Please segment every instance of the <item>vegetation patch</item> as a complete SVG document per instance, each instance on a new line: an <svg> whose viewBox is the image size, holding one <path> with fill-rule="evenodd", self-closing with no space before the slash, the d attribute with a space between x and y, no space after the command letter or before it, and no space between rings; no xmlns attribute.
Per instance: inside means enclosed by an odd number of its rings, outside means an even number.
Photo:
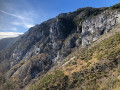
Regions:
<svg viewBox="0 0 120 90"><path fill-rule="evenodd" d="M48 90L53 88L53 90L56 88L62 88L60 89L67 87L65 86L64 86L67 81L68 81L68 77L64 75L62 71L58 70L54 72L55 73L45 75L45 76L38 81L38 82L31 86L29 90Z"/></svg>
<svg viewBox="0 0 120 90"><path fill-rule="evenodd" d="M114 10L115 9L120 9L120 3L117 4L112 6L109 8Z"/></svg>

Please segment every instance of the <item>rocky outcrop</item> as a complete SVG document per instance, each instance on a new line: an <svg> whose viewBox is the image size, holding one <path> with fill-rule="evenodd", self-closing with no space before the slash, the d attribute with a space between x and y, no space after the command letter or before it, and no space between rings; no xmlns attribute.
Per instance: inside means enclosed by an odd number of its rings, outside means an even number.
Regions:
<svg viewBox="0 0 120 90"><path fill-rule="evenodd" d="M90 44L94 41L98 39L98 37L105 33L109 32L112 28L120 23L120 12L119 12L115 10L107 10L105 11L99 15L96 16L89 19L85 20L82 26L82 46L84 47Z"/></svg>

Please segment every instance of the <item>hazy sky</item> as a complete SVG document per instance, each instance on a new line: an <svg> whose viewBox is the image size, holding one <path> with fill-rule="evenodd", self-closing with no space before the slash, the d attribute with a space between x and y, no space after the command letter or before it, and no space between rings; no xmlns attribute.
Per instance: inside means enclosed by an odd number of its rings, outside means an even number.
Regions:
<svg viewBox="0 0 120 90"><path fill-rule="evenodd" d="M54 17L61 13L70 12L71 12L79 8L84 7L107 7L115 4L120 2L120 0L0 0L0 37L5 36L3 35L7 34L7 36L11 36L11 32L13 37L15 35L21 34L27 31L28 29L36 24L39 24L44 21Z"/></svg>

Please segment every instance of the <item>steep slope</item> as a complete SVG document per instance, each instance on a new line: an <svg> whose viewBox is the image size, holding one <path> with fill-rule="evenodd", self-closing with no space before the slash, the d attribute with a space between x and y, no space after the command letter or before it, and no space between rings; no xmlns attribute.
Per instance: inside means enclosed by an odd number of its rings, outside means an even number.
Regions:
<svg viewBox="0 0 120 90"><path fill-rule="evenodd" d="M98 40L99 41L102 39L105 39L104 40L100 42L95 43L97 42L92 43L95 44L90 46L93 46L89 49L84 50L84 53L78 53L75 57L74 59L64 66L63 66L58 70L49 74L46 75L28 89L31 90L39 90L39 89L43 90L43 88L45 89L52 90L56 90L56 88L60 90L107 90L105 89L110 90L114 89L119 90L120 88L120 75L119 77L120 69L120 25L116 27L108 34L109 34L112 32L117 32L110 35L109 37L105 35L101 36ZM69 55L67 58L71 58Z"/></svg>
<svg viewBox="0 0 120 90"><path fill-rule="evenodd" d="M81 33L77 33L82 30L81 28L77 29L77 27L76 22L78 22L77 20L81 19L82 18L90 17L92 13L92 15L96 15L105 10L107 8L102 9L88 8L82 8L84 9L79 9L76 11L71 13L67 13L61 14L55 18L49 20L39 25L37 25L29 29L29 31L24 34L10 49L6 55L9 56L7 55L11 56L8 58L14 62L12 62L12 66L18 63L20 60L25 59L27 60L28 59L35 55L42 53L48 52L52 53L52 54L50 58L54 59L58 54L56 54L56 51L62 50L65 51L65 55L66 53L66 49L74 48L76 43L77 38L78 40L78 45L82 43L80 43L81 37ZM60 59L63 56L60 51L61 56ZM70 50L68 50L68 53L70 53ZM79 22L81 22L80 20ZM68 36L68 40L67 38ZM24 42L24 46L23 44ZM12 52L11 50L12 48ZM75 43L72 43L73 42Z"/></svg>
<svg viewBox="0 0 120 90"><path fill-rule="evenodd" d="M81 48L85 47L87 50L87 46L92 43L96 40L102 35L111 31L111 29L112 29L119 24L120 24L120 15L119 4L116 5L109 8L90 8L92 7L81 8L73 12L61 14L54 18L44 22L29 29L26 33L16 40L13 45L6 49L1 52L0 53L0 65L2 69L0 71L6 79L4 81L3 79L3 84L1 84L2 88L8 87L6 85L10 86L9 88L15 89L13 88L21 89L25 87L28 83L38 79L38 77L41 77L45 75L48 71L53 69L54 66L59 66L62 61L65 64L63 61L69 55L73 55L71 54L79 48L84 57L82 58L89 58L89 55L83 53L83 49ZM10 84L8 83L10 80ZM4 66L1 65L6 65ZM4 67L6 66L7 68ZM11 85L12 82L12 87Z"/></svg>

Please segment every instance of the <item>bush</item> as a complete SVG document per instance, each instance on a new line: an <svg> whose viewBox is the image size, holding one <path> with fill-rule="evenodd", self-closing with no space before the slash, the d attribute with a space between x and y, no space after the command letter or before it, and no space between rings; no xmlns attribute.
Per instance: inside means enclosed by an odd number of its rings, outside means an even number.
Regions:
<svg viewBox="0 0 120 90"><path fill-rule="evenodd" d="M120 3L117 4L112 6L109 8L114 10L115 9L120 9Z"/></svg>
<svg viewBox="0 0 120 90"><path fill-rule="evenodd" d="M53 85L58 81L56 80L62 77L64 77L64 75L62 71L58 70L57 70L52 74L48 74L46 75L33 85L28 89L31 90L36 90L45 89L45 90L49 88L51 84L52 85ZM64 79L66 79L65 77Z"/></svg>

